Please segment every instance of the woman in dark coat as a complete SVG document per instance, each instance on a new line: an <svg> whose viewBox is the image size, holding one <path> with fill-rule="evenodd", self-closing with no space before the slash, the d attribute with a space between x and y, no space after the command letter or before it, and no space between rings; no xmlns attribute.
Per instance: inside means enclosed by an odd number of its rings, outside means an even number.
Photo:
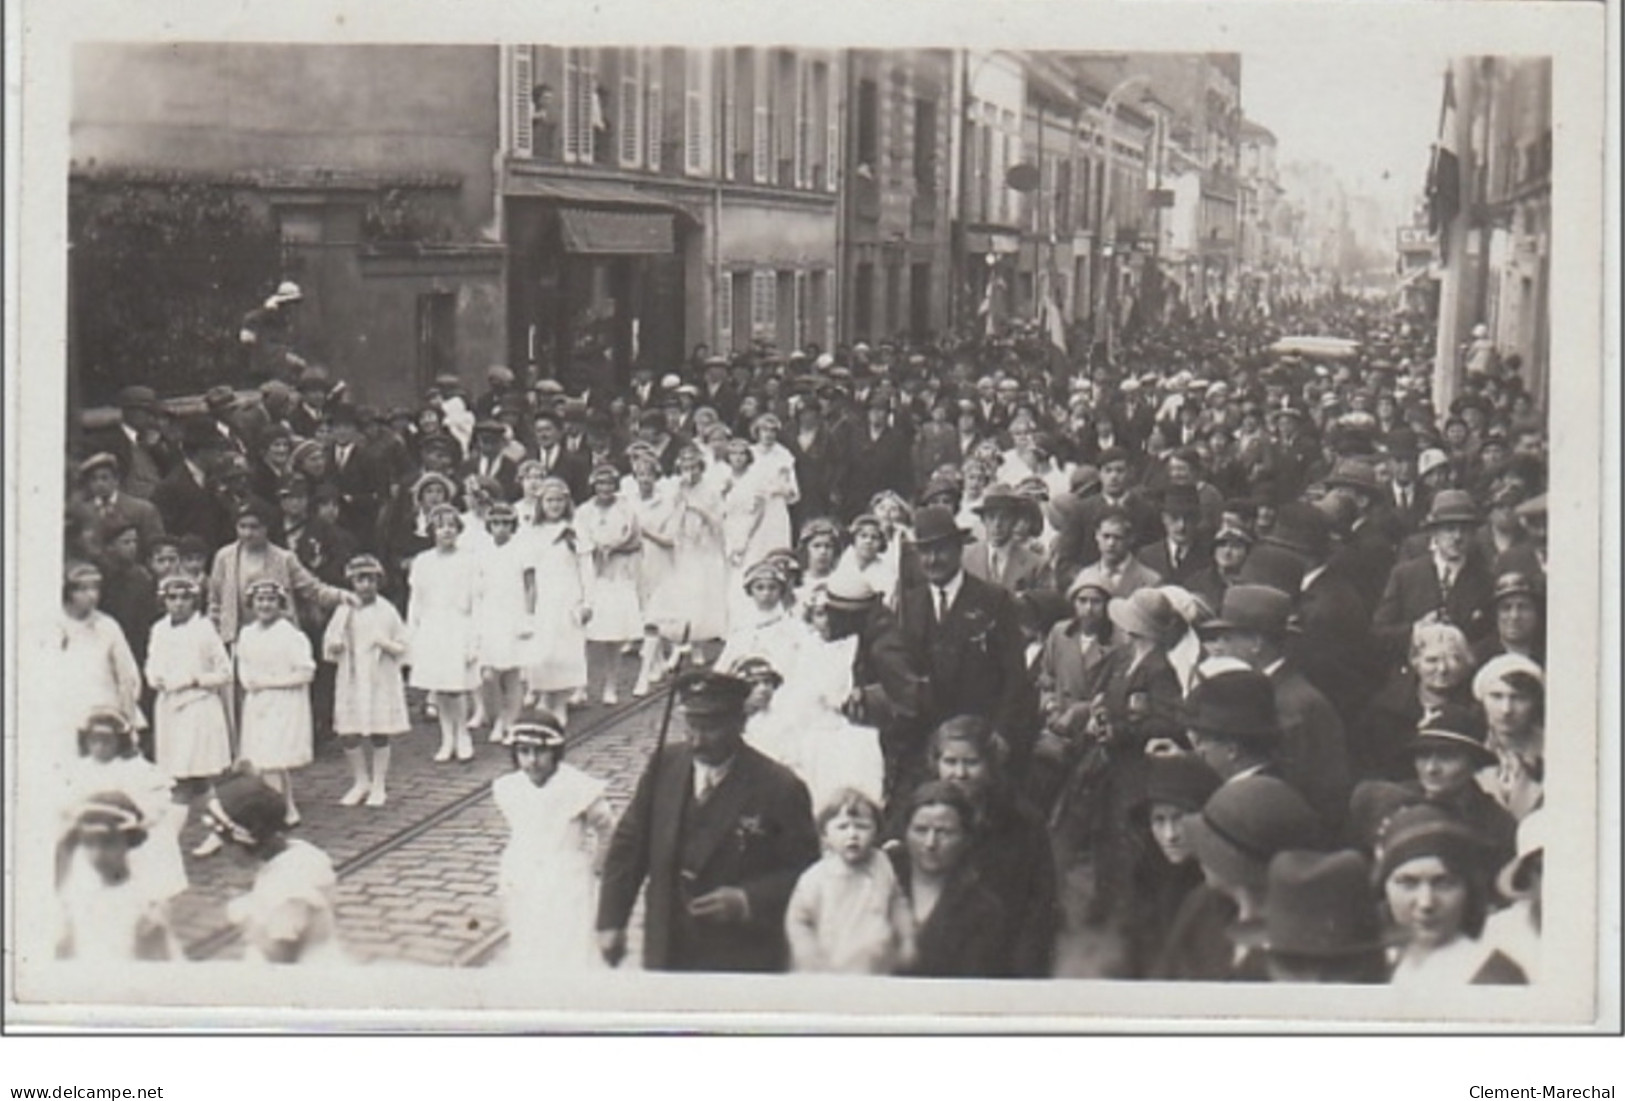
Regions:
<svg viewBox="0 0 1625 1101"><path fill-rule="evenodd" d="M1414 778L1410 740L1424 715L1451 706L1471 706L1470 677L1474 665L1468 641L1458 628L1445 624L1419 625L1412 630L1409 664L1394 674L1375 695L1355 725L1349 745L1351 769L1357 779L1381 779L1404 783Z"/></svg>
<svg viewBox="0 0 1625 1101"><path fill-rule="evenodd" d="M921 977L962 978L1003 977L1005 910L995 895L979 881L969 857L975 842L975 810L961 789L954 784L932 781L921 785L907 802L903 843L889 851L900 886L911 907L917 925L915 960L900 973Z"/></svg>
<svg viewBox="0 0 1625 1101"><path fill-rule="evenodd" d="M1046 823L1038 811L1012 788L1005 774L1006 746L983 717L960 716L940 725L931 735L927 751L935 778L955 785L967 795L976 813L976 835L967 858L978 879L998 898L1008 918L1001 973L1018 978L1043 978L1051 974L1059 914L1055 863Z"/></svg>
<svg viewBox="0 0 1625 1101"><path fill-rule="evenodd" d="M1133 977L1149 977L1158 958L1162 955L1177 915L1188 896L1205 881L1185 826L1187 816L1198 813L1220 783L1220 777L1195 754L1148 757L1145 798L1132 812L1138 849L1131 879L1132 888L1123 929L1128 974Z"/></svg>

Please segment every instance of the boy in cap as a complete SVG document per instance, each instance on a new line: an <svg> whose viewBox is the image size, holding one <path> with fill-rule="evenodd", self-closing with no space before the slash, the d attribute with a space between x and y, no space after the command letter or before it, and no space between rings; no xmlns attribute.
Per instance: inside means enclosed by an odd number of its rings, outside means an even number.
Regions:
<svg viewBox="0 0 1625 1101"><path fill-rule="evenodd" d="M142 554L165 531L165 525L158 508L152 503L122 491L120 461L110 452L99 452L82 461L77 469L81 497L69 505L68 518L88 529L103 534L115 526L132 525L138 533ZM100 549L99 544L90 548L93 552Z"/></svg>

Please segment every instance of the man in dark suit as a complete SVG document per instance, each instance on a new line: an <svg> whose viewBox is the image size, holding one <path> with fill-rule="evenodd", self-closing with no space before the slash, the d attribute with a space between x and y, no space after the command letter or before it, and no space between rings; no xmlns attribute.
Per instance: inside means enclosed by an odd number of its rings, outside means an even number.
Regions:
<svg viewBox="0 0 1625 1101"><path fill-rule="evenodd" d="M1067 586L1081 569L1099 560L1100 553L1095 531L1103 515L1121 510L1130 520L1129 547L1137 547L1157 536L1157 513L1140 490L1131 486L1131 457L1126 449L1115 446L1100 452L1100 493L1085 496L1073 507L1060 506L1056 509L1062 520L1053 553L1057 586Z"/></svg>
<svg viewBox="0 0 1625 1101"><path fill-rule="evenodd" d="M1429 536L1430 554L1400 562L1391 573L1373 619L1372 632L1390 660L1401 661L1407 655L1412 627L1419 621L1444 621L1461 628L1471 645L1480 642L1494 627L1492 608L1494 580L1489 567L1469 550L1470 539L1481 518L1470 494L1459 490L1444 490L1435 496L1423 529Z"/></svg>
<svg viewBox="0 0 1625 1101"><path fill-rule="evenodd" d="M544 476L557 477L565 482L574 501L584 500L589 493L588 478L590 468L588 458L580 452L571 452L564 445L562 420L552 409L541 409L532 416L532 425L536 446L535 459L541 465Z"/></svg>
<svg viewBox="0 0 1625 1101"><path fill-rule="evenodd" d="M704 361L702 378L697 399L699 404L712 408L725 423L731 424L737 419L741 395L728 379L728 361L722 356L711 356Z"/></svg>
<svg viewBox="0 0 1625 1101"><path fill-rule="evenodd" d="M841 477L844 460L838 437L825 423L821 404L815 400L807 399L796 410L794 427L784 442L794 458L799 500L791 509L798 531L808 519L832 515L834 508L832 494Z"/></svg>
<svg viewBox="0 0 1625 1101"><path fill-rule="evenodd" d="M347 404L330 406L327 419L331 434L328 461L331 482L338 490L341 507L340 524L356 541L360 549L371 550L380 507L389 494L389 475L364 445L357 409Z"/></svg>
<svg viewBox="0 0 1625 1101"><path fill-rule="evenodd" d="M152 501L162 516L165 532L177 536L194 535L204 540L211 554L222 545L222 511L209 485L208 469L222 449L222 441L209 418L193 417L183 424L182 457L154 490ZM229 542L233 536L228 535L223 542Z"/></svg>
<svg viewBox="0 0 1625 1101"><path fill-rule="evenodd" d="M91 452L107 452L117 457L122 475L121 492L149 501L161 480L179 460L177 452L163 437L160 431L161 411L155 391L145 386L130 386L119 393L120 420L106 430L95 434L89 442Z"/></svg>
<svg viewBox="0 0 1625 1101"><path fill-rule="evenodd" d="M819 856L819 845L807 788L792 772L743 743L744 704L751 685L739 678L707 671L686 676L677 687L689 741L663 747L647 768L614 834L603 873L596 926L601 954L613 966L626 955L626 928L641 888L648 883L642 958L647 969L677 971L775 972L788 964L784 920L789 897L801 872Z"/></svg>
<svg viewBox="0 0 1625 1101"><path fill-rule="evenodd" d="M882 490L891 490L906 500L913 498L915 474L913 469L911 440L905 428L892 420L889 400L884 393L878 392L870 396L863 420L850 424L844 444L844 476L836 503L841 519L848 522L868 509L871 499Z"/></svg>
<svg viewBox="0 0 1625 1101"><path fill-rule="evenodd" d="M1025 663L1025 647L1014 597L997 586L968 574L962 566L968 534L945 507L928 506L917 513L915 542L926 583L907 586L901 594L899 610L906 650L916 674L926 679L919 721L886 747L887 795L912 789L910 782L924 778L923 746L930 731L945 720L969 713L987 718L1010 748L1011 775L1019 782L1024 776L1039 726L1037 691Z"/></svg>
<svg viewBox="0 0 1625 1101"><path fill-rule="evenodd" d="M1332 558L1333 567L1352 582L1366 605L1373 605L1379 598L1397 558L1399 522L1381 507L1384 492L1374 464L1364 458L1350 458L1339 461L1326 479L1328 491L1349 503L1354 518L1341 548Z"/></svg>
<svg viewBox="0 0 1625 1101"><path fill-rule="evenodd" d="M158 508L149 502L120 491L120 467L117 459L110 453L103 452L91 456L79 465L78 474L83 497L70 503L68 510L70 516L84 529L98 531L98 541L126 525L134 526L138 534L140 554L144 556L154 541L166 531ZM90 549L97 552L101 549L99 545Z"/></svg>
<svg viewBox="0 0 1625 1101"><path fill-rule="evenodd" d="M466 485L470 478L492 478L499 484L506 500L513 501L518 497L517 463L504 453L507 442L507 427L494 419L479 420L475 425L473 454L459 468L459 484Z"/></svg>
<svg viewBox="0 0 1625 1101"><path fill-rule="evenodd" d="M995 585L1014 595L1033 589L1049 587L1045 560L1015 537L1018 522L1024 513L1032 520L1034 531L1043 526L1038 503L1031 498L1021 496L1008 486L998 485L989 489L975 511L984 521L987 538L968 549L964 555L963 565L967 573Z"/></svg>
<svg viewBox="0 0 1625 1101"><path fill-rule="evenodd" d="M1168 485L1164 491L1161 512L1163 539L1140 548L1136 556L1140 562L1168 582L1188 587L1189 583L1211 560L1211 549L1199 533L1200 498L1195 485Z"/></svg>

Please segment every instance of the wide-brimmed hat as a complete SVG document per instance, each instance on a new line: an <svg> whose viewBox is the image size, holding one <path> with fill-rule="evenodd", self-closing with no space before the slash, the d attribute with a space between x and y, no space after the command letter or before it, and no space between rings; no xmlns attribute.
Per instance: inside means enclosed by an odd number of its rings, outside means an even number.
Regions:
<svg viewBox="0 0 1625 1101"><path fill-rule="evenodd" d="M437 472L430 471L422 474L412 486L411 494L414 501L421 501L424 489L430 485L439 485L444 488L449 498L456 495L456 486L450 478Z"/></svg>
<svg viewBox="0 0 1625 1101"><path fill-rule="evenodd" d="M1187 829L1201 863L1229 883L1265 885L1268 865L1278 852L1303 849L1313 843L1321 827L1318 818L1298 792L1284 781L1273 777L1254 775L1232 779L1219 787L1200 813L1187 819Z"/></svg>
<svg viewBox="0 0 1625 1101"><path fill-rule="evenodd" d="M1288 594L1295 594L1301 591L1305 568L1305 558L1283 546L1260 542L1251 548L1239 571L1240 583L1266 586Z"/></svg>
<svg viewBox="0 0 1625 1101"><path fill-rule="evenodd" d="M282 281L270 297L270 301L279 304L302 301L303 296L301 288L295 283L291 281Z"/></svg>
<svg viewBox="0 0 1625 1101"><path fill-rule="evenodd" d="M1325 480L1327 487L1343 487L1373 495L1381 494L1383 487L1378 477L1375 464L1365 458L1345 458L1336 463L1331 473Z"/></svg>
<svg viewBox="0 0 1625 1101"><path fill-rule="evenodd" d="M1237 933L1236 942L1245 946L1256 946L1280 956L1334 959L1380 951L1394 939L1383 933L1377 908L1372 902L1370 888L1370 866L1364 855L1349 849L1328 853L1294 849L1277 853L1270 861L1267 874L1265 919L1262 925Z"/></svg>
<svg viewBox="0 0 1625 1101"><path fill-rule="evenodd" d="M1424 715L1410 744L1410 750L1413 756L1434 748L1467 753L1480 767L1495 763L1496 756L1487 744L1487 728L1475 709L1453 704L1447 704Z"/></svg>
<svg viewBox="0 0 1625 1101"><path fill-rule="evenodd" d="M220 412L227 411L237 408L238 400L236 393L230 386L221 384L211 387L207 390L204 396L205 405L211 412Z"/></svg>
<svg viewBox="0 0 1625 1101"><path fill-rule="evenodd" d="M1350 798L1348 814L1345 820L1343 832L1346 843L1367 852L1374 852L1388 821L1397 811L1425 800L1425 795L1414 785L1407 785L1385 780L1365 780L1356 785Z"/></svg>
<svg viewBox="0 0 1625 1101"><path fill-rule="evenodd" d="M1535 808L1519 823L1516 833L1516 856L1498 872L1496 884L1498 892L1508 899L1530 898L1534 893L1534 886L1530 881L1536 857L1542 857L1551 827L1543 808Z"/></svg>
<svg viewBox="0 0 1625 1101"><path fill-rule="evenodd" d="M1108 615L1112 623L1127 633L1157 640L1164 640L1175 624L1181 622L1165 596L1154 588L1142 588L1123 598L1112 598L1108 605Z"/></svg>
<svg viewBox="0 0 1625 1101"><path fill-rule="evenodd" d="M110 452L96 452L85 459L76 467L79 477L84 478L99 469L111 469L116 476L120 470L120 464L118 458Z"/></svg>
<svg viewBox="0 0 1625 1101"><path fill-rule="evenodd" d="M1200 627L1200 631L1205 634L1227 631L1245 631L1274 636L1283 635L1287 632L1292 614L1292 598L1287 593L1268 585L1254 584L1236 584L1228 587L1224 592L1217 616Z"/></svg>
<svg viewBox="0 0 1625 1101"><path fill-rule="evenodd" d="M1446 525L1476 525L1481 522L1482 518L1471 494L1461 490L1442 490L1434 497L1422 527L1429 528Z"/></svg>
<svg viewBox="0 0 1625 1101"><path fill-rule="evenodd" d="M118 394L118 405L122 410L141 409L154 410L158 408L158 398L156 393L152 388L141 385L134 385L123 388Z"/></svg>
<svg viewBox="0 0 1625 1101"><path fill-rule="evenodd" d="M1195 685L1181 705L1181 717L1185 726L1202 734L1262 743L1275 742L1281 737L1273 686L1265 674L1249 668L1225 672L1206 678Z"/></svg>
<svg viewBox="0 0 1625 1101"><path fill-rule="evenodd" d="M1505 653L1488 660L1474 676L1471 687L1474 698L1482 702L1492 685L1517 677L1527 678L1543 690L1545 686L1544 671L1538 663L1524 655Z"/></svg>
<svg viewBox="0 0 1625 1101"><path fill-rule="evenodd" d="M1447 467L1451 464L1448 455L1444 450L1437 448L1429 448L1422 451L1417 460L1417 471L1418 477L1423 477L1437 469Z"/></svg>
<svg viewBox="0 0 1625 1101"><path fill-rule="evenodd" d="M968 529L960 527L953 513L945 507L933 505L920 509L914 519L914 544L921 547L947 541L973 542L975 537Z"/></svg>

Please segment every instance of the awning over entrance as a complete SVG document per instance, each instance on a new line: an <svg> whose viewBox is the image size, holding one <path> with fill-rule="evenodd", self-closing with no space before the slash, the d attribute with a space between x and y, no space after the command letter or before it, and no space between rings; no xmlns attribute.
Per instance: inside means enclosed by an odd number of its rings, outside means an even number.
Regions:
<svg viewBox="0 0 1625 1101"><path fill-rule="evenodd" d="M669 255L675 251L674 215L662 212L597 210L566 206L558 209L564 250L573 253L629 255Z"/></svg>

